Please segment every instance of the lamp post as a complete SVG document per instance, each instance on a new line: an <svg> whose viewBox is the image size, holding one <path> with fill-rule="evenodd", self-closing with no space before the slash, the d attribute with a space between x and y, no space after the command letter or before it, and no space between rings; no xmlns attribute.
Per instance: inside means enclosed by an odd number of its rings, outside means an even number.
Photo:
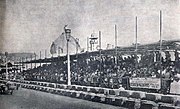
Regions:
<svg viewBox="0 0 180 109"><path fill-rule="evenodd" d="M67 71L68 75L68 76L67 80L68 78L67 84L70 85L71 85L71 78L70 65L70 61L69 48L69 42L71 34L71 29L68 29L64 28L67 42L67 67L68 73Z"/></svg>
<svg viewBox="0 0 180 109"><path fill-rule="evenodd" d="M8 56L8 52L5 52L6 62L6 78L8 81L8 61L7 60Z"/></svg>

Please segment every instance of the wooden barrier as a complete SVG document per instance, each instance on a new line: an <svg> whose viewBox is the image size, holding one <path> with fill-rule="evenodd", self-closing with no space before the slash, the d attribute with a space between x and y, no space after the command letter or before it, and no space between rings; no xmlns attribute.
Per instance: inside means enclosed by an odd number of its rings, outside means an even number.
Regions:
<svg viewBox="0 0 180 109"><path fill-rule="evenodd" d="M85 94L84 97L85 100L91 101L91 99L92 95L90 94Z"/></svg>
<svg viewBox="0 0 180 109"><path fill-rule="evenodd" d="M77 93L74 91L71 93L71 97L75 98Z"/></svg>
<svg viewBox="0 0 180 109"><path fill-rule="evenodd" d="M110 89L109 92L110 95L115 95L116 94L115 91L116 90Z"/></svg>
<svg viewBox="0 0 180 109"><path fill-rule="evenodd" d="M177 100L177 96L169 95L165 95L153 93L148 93L137 91L123 90L115 89L111 89L95 87L77 86L78 85L67 86L69 85L59 84L55 85L53 84L49 85L48 83L28 82L23 82L25 83L20 83L21 87L24 88L30 89L47 92L50 93L57 94L70 97L77 98L78 98L91 101L96 102L104 103L112 105L124 107L130 109L135 109L133 108L142 109L152 109L156 108L163 109L179 109L178 105L179 106L177 101L179 100L180 102L180 98L178 99ZM47 87L44 86L48 85L47 86ZM27 83L29 84L24 84Z"/></svg>
<svg viewBox="0 0 180 109"><path fill-rule="evenodd" d="M107 96L105 99L105 102L103 103L110 104L112 105L115 100L115 98L111 96Z"/></svg>
<svg viewBox="0 0 180 109"><path fill-rule="evenodd" d="M157 94L153 93L146 93L145 96L145 98L143 99L156 102L160 100L161 98L161 96Z"/></svg>
<svg viewBox="0 0 180 109"><path fill-rule="evenodd" d="M71 90L72 88L71 84L70 86L69 84L66 89Z"/></svg>
<svg viewBox="0 0 180 109"><path fill-rule="evenodd" d="M158 109L180 109L180 107L173 106L168 104L162 104L164 105L160 105Z"/></svg>
<svg viewBox="0 0 180 109"><path fill-rule="evenodd" d="M81 86L77 86L76 89L78 91L83 91L83 87Z"/></svg>
<svg viewBox="0 0 180 109"><path fill-rule="evenodd" d="M86 94L83 92L81 92L79 96L80 99L84 99L84 98Z"/></svg>
<svg viewBox="0 0 180 109"><path fill-rule="evenodd" d="M129 96L132 98L141 99L145 98L145 93L143 92L136 91L132 92L133 93Z"/></svg>
<svg viewBox="0 0 180 109"><path fill-rule="evenodd" d="M104 89L102 88L100 88L99 91L100 94L104 94Z"/></svg>
<svg viewBox="0 0 180 109"><path fill-rule="evenodd" d="M124 97L125 97L129 98L131 93L131 92L127 90L124 90L119 92L119 96Z"/></svg>
<svg viewBox="0 0 180 109"><path fill-rule="evenodd" d="M164 103L174 104L176 102L177 98L175 96L171 95L162 95L160 100L158 101Z"/></svg>
<svg viewBox="0 0 180 109"><path fill-rule="evenodd" d="M97 95L95 95L92 99L93 102L101 102L101 96Z"/></svg>
<svg viewBox="0 0 180 109"><path fill-rule="evenodd" d="M141 102L140 109L157 109L158 108L158 104L152 101L142 100Z"/></svg>
<svg viewBox="0 0 180 109"><path fill-rule="evenodd" d="M113 102L113 105L118 106L122 106L124 102L124 99L120 97L116 98L115 99Z"/></svg>
<svg viewBox="0 0 180 109"><path fill-rule="evenodd" d="M98 93L99 91L99 89L97 88L91 87L89 91L89 92L94 93Z"/></svg>
<svg viewBox="0 0 180 109"><path fill-rule="evenodd" d="M76 98L80 98L80 92L77 92L76 90Z"/></svg>
<svg viewBox="0 0 180 109"><path fill-rule="evenodd" d="M76 88L76 86L72 86L71 89L71 90L75 90Z"/></svg>
<svg viewBox="0 0 180 109"><path fill-rule="evenodd" d="M135 100L133 99L128 99L125 101L124 102L122 106L123 107L130 109L134 109L135 104Z"/></svg>

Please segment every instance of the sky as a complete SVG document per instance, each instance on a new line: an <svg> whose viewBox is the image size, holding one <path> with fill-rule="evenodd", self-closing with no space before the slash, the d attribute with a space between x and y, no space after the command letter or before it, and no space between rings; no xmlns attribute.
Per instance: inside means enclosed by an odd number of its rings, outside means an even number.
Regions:
<svg viewBox="0 0 180 109"><path fill-rule="evenodd" d="M180 7L179 0L5 0L1 0L0 2L5 1L4 6L0 5L1 7L1 13L3 12L5 14L0 14L1 19L0 44L0 51L5 52L5 51L12 52L37 52L47 50L49 54L51 44L57 37L62 34L64 25L68 25L68 28L71 28L72 34L75 38L79 38L81 47L86 48L87 37L90 37L93 32L98 36L98 31L102 31L102 48L105 49L108 43L114 45L115 40L114 29L114 25L117 25L118 39L118 46L128 46L135 42L135 17L138 16L138 42L141 44L156 42L159 40L159 14L162 9L162 40L169 40L180 39Z"/></svg>

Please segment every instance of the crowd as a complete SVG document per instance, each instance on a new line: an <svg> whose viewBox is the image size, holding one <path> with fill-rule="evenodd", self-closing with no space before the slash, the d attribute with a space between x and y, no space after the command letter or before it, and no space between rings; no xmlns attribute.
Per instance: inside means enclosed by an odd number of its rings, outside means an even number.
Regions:
<svg viewBox="0 0 180 109"><path fill-rule="evenodd" d="M177 73L180 73L178 68L180 68L180 61L177 52L175 52L175 60L173 61L171 60L171 56L169 52L165 52L165 56L163 57L161 56L159 52L144 52L142 53L138 53L138 55L132 54L131 55L121 54L117 56L100 54L94 55L90 55L90 54L86 56L80 57L77 56L71 60L71 78L72 84L90 85L97 86L102 85L100 86L108 87L112 84L120 83L122 78L125 77L145 77L160 78L161 75L163 78L170 78ZM49 63L51 64L43 64L43 65L36 68L31 69L27 70L22 73L25 80L43 81L50 82L62 83L66 83L67 79L67 61L63 61L59 60L60 61ZM162 75L161 74L162 71Z"/></svg>

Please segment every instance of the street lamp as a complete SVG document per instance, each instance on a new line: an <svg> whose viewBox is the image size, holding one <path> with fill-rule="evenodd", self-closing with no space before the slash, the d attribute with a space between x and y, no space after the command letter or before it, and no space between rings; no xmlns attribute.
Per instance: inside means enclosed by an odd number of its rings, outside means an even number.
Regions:
<svg viewBox="0 0 180 109"><path fill-rule="evenodd" d="M69 48L69 42L71 35L71 29L69 29L63 28L65 29L65 33L67 42L67 63L68 73L67 71L68 75L68 76L67 80L68 78L67 84L70 85L71 85L71 78L70 65L70 61Z"/></svg>
<svg viewBox="0 0 180 109"><path fill-rule="evenodd" d="M65 32L67 41L71 40L70 39L71 33L71 29L66 29L65 27Z"/></svg>

